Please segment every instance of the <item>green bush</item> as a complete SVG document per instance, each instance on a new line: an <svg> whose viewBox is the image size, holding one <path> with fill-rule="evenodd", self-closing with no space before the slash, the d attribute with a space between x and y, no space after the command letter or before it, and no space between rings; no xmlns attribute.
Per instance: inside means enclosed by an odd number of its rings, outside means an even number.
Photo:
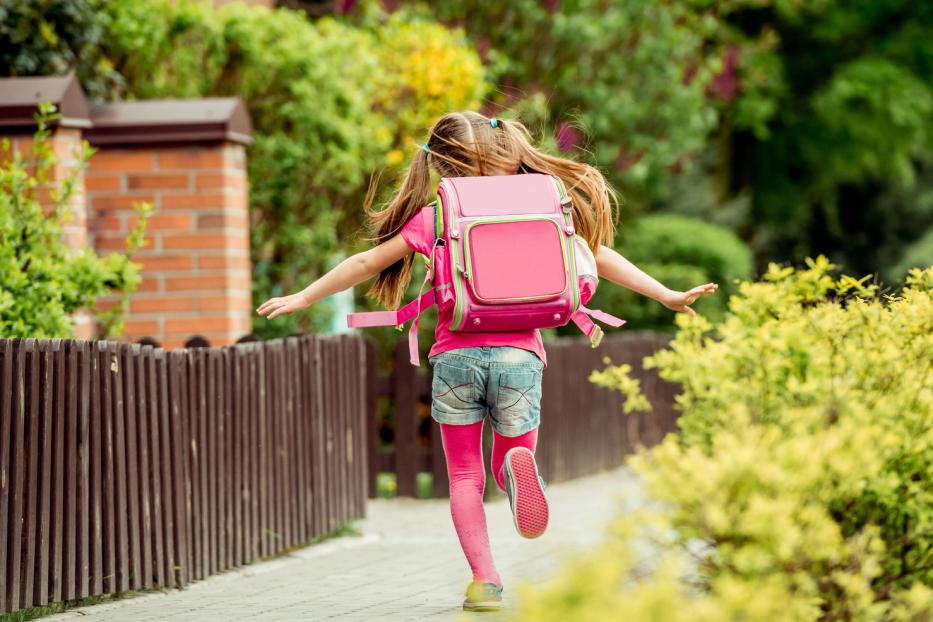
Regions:
<svg viewBox="0 0 933 622"><path fill-rule="evenodd" d="M702 297L692 306L696 311L713 321L723 318L729 296L737 291L737 280L750 278L752 274L751 252L745 244L728 229L692 218L671 214L653 214L638 218L630 225L621 229L617 238L617 250L641 269L671 289L683 291L707 282L717 282L720 288L716 295ZM675 327L672 322L674 313L655 301L627 289L603 282L598 290L591 306L617 314L627 320L626 328L634 328L673 331Z"/></svg>
<svg viewBox="0 0 933 622"><path fill-rule="evenodd" d="M98 257L89 247L73 252L62 239L62 224L73 217L72 199L78 178L92 152L85 141L81 153L75 154L79 162L64 180L54 181L50 176L58 161L49 141L49 123L60 118L51 104L43 103L36 117L38 124L28 159L18 152L5 162L0 162L0 338L68 338L74 335L74 323L71 314L83 308L98 312L105 336L116 336L120 331L129 296L139 283L138 266L128 258L141 244L150 205L140 206L141 219L127 240L128 254L112 253L106 257ZM121 293L119 304L104 313L96 309L96 299L107 293ZM39 191L47 191L52 205L42 206L38 198ZM12 150L9 139L3 139L0 154L10 154Z"/></svg>
<svg viewBox="0 0 933 622"><path fill-rule="evenodd" d="M520 620L563 620L748 621L803 620L928 621L933 613L933 291L933 268L912 270L900 295L879 295L877 287L848 276L832 277L833 265L821 255L801 270L772 264L759 282L743 282L723 322L713 324L701 316L677 315L680 330L668 348L647 357L643 363L679 385L680 435L669 435L658 447L640 451L631 461L655 503L641 517L619 516L604 544L571 564L549 590L522 589ZM630 410L642 410L648 404L625 369L610 367L591 376L597 384L623 391ZM631 548L633 537L648 537L654 546L641 561Z"/></svg>

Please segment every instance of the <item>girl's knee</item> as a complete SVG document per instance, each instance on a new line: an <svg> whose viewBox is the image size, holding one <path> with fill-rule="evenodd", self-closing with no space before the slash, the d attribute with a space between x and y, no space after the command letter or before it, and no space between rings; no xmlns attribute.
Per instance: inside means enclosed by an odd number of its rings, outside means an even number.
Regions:
<svg viewBox="0 0 933 622"><path fill-rule="evenodd" d="M485 488L485 472L480 470L473 470L452 474L448 474L449 482L449 489L451 493L464 489L474 489L478 491L482 494Z"/></svg>

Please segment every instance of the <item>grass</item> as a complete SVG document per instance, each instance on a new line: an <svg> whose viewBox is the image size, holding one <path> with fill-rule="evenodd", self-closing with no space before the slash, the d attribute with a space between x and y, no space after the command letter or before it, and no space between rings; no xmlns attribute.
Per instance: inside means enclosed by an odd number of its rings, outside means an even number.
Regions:
<svg viewBox="0 0 933 622"><path fill-rule="evenodd" d="M117 601L126 598L146 594L164 592L167 588L157 589L130 591L111 594L105 594L78 599L19 610L11 613L0 614L0 622L23 622L64 612L71 609Z"/></svg>
<svg viewBox="0 0 933 622"><path fill-rule="evenodd" d="M294 552L331 539L347 536L361 536L362 534L351 522L347 522L331 532L306 541L287 548L277 553L267 556L258 558L248 565L272 560L287 556Z"/></svg>
<svg viewBox="0 0 933 622"><path fill-rule="evenodd" d="M377 497L382 498L392 498L396 496L397 484L396 474L389 472L379 472L376 479ZM433 498L433 474L429 472L421 472L416 475L416 493L415 497L421 499L428 499Z"/></svg>

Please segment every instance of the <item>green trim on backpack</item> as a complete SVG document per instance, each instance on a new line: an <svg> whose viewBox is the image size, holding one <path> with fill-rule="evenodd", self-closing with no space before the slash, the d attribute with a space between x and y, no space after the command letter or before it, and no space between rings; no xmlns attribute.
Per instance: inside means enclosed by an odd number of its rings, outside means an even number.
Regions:
<svg viewBox="0 0 933 622"><path fill-rule="evenodd" d="M435 216L434 221L434 238L435 240L443 236L444 231L443 212L437 208L441 205L440 198L439 193L437 197L430 205L434 205L434 212Z"/></svg>

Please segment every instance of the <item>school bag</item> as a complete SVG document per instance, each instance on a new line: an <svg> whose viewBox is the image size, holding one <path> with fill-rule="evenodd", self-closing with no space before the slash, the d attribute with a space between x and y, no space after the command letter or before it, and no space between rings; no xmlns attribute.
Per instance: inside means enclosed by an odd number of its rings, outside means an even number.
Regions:
<svg viewBox="0 0 933 622"><path fill-rule="evenodd" d="M410 361L414 366L420 365L417 332L419 315L435 304L454 306L449 330L467 332L495 332L559 327L573 321L589 338L594 348L600 343L604 332L591 319L619 328L625 320L584 306L595 292L598 281L595 258L583 238L575 233L572 217L572 200L558 176L529 173L514 175L441 178L434 207L434 240L419 297L397 310L353 313L347 316L348 327L398 326L413 318L409 334ZM433 287L424 292L429 280Z"/></svg>

